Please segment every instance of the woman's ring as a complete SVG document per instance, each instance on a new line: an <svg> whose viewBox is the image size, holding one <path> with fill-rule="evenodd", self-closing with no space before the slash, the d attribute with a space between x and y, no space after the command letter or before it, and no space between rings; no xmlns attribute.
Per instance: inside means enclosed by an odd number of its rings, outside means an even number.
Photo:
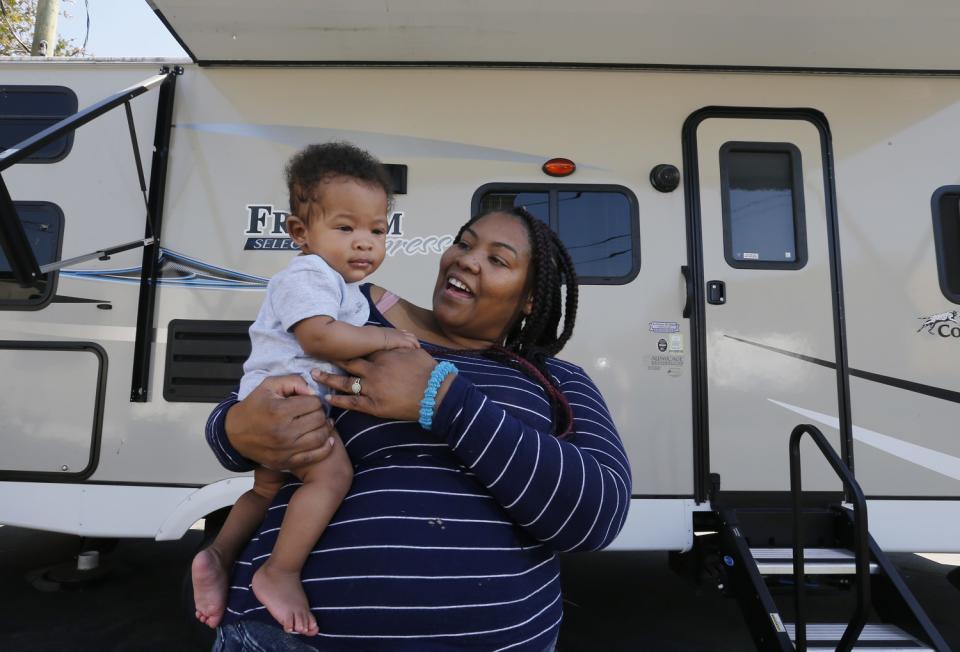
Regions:
<svg viewBox="0 0 960 652"><path fill-rule="evenodd" d="M353 382L350 387L351 392L355 395L360 395L361 391L362 391L361 380L359 377L354 377Z"/></svg>

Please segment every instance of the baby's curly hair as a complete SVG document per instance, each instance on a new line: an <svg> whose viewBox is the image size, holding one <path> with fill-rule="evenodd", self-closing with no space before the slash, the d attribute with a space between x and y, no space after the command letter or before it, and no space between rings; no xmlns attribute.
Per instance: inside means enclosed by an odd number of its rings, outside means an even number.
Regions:
<svg viewBox="0 0 960 652"><path fill-rule="evenodd" d="M391 177L380 161L368 152L348 142L330 142L310 145L293 155L285 167L285 174L289 195L291 213L305 220L309 219L310 210L301 213L302 204L308 204L315 199L313 195L318 185L337 177L345 177L354 179L369 186L381 188L386 194L388 211L392 208L393 194Z"/></svg>

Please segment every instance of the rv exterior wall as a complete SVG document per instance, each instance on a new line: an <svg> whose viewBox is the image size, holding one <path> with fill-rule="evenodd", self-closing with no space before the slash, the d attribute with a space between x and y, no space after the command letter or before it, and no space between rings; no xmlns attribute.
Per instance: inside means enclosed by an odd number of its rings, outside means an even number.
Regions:
<svg viewBox="0 0 960 652"><path fill-rule="evenodd" d="M469 216L475 191L486 183L548 183L539 166L558 155L575 160L578 171L564 183L622 185L637 199L640 270L628 284L583 285L577 332L562 356L584 367L604 393L630 455L636 501L672 500L660 507L690 515L694 487L694 446L690 325L681 313L685 302L680 266L688 264L687 210L682 189L664 194L651 187L647 175L659 163L683 164L681 133L686 117L705 106L810 107L824 113L832 130L849 363L853 369L956 392L960 339L917 331L921 318L954 308L939 290L929 200L936 188L959 182L951 171L960 143L960 81L946 78L871 77L547 70L264 68L188 68L178 83L162 243L165 249L212 267L266 279L285 265L292 252L282 244L281 214L288 209L281 171L285 159L304 143L348 139L389 162L408 165L408 193L397 197L392 254L373 280L420 304L426 304L443 241ZM201 487L225 478L201 437L210 404L167 402L162 395L167 325L172 319L253 319L263 295L257 290L161 284L158 297L151 395L145 404L128 402L138 284L62 274L56 291L62 296L95 299L97 303L54 303L39 312L0 311L0 340L95 341L109 357L104 416L93 482ZM960 414L958 403L860 377L850 380L856 473L869 497L960 499L960 440L953 436ZM64 258L143 236L143 205L121 112L78 130L71 155L52 166L17 166L4 176L15 199L53 201L65 212ZM785 489L789 428L820 414L823 431L836 438L837 398L823 364L788 380L777 376L778 352L728 342L733 362L748 370L774 370L768 381L724 408L764 445L735 444L725 454L724 486ZM84 106L155 73L155 65L10 65L2 71L3 84L54 84L72 87ZM811 300L831 304L830 288L799 286L787 270L766 270L762 283L787 282L767 311L798 312ZM670 516L644 526L663 529L655 536L635 535L632 548L685 547L690 521ZM148 166L157 99L151 93L133 101L142 158ZM28 409L57 408L57 392L70 392L56 365L45 364L32 372L52 389ZM84 270L117 270L140 267L139 250L83 265ZM26 426L8 433L33 461L46 459ZM731 132L728 140L785 140L783 134L741 131ZM795 334L769 331L760 343L788 350ZM823 191L806 193L808 221L823 213ZM823 188L822 169L805 158L805 183ZM719 164L712 145L700 164ZM723 359L708 355L706 362L722 373ZM57 530L54 515L33 525ZM156 532L172 514L155 513ZM729 136L718 131L712 142L722 144ZM812 383L796 394L789 384ZM0 497L15 486L0 482ZM816 138L804 145L816 154ZM644 514L664 514L649 505Z"/></svg>

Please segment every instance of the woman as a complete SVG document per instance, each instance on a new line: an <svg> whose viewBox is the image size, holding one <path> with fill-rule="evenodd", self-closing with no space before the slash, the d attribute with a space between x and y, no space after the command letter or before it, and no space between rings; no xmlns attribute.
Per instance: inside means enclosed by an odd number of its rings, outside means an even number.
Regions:
<svg viewBox="0 0 960 652"><path fill-rule="evenodd" d="M218 633L218 649L429 650L508 650L538 652L554 649L562 613L557 552L600 549L614 539L623 523L631 494L628 461L602 398L582 369L552 358L572 335L578 299L573 263L555 234L521 208L478 216L465 225L441 260L431 311L401 301L391 304L388 292L369 287L372 322L414 332L425 349L390 352L340 364L351 376L316 375L319 382L347 394L332 396L338 432L355 466L354 485L303 568L303 584L321 632L312 638L283 635L249 589L252 574L269 554L295 480L281 491L260 530L241 555L230 584L227 622ZM251 468L242 456L275 466L324 453L313 449L327 436L307 397L278 398L294 391L290 379L274 381L239 405L226 402L213 411L207 435L222 464L235 471ZM421 406L429 380L437 381L438 360L452 362L460 372L445 376L436 391L433 408ZM275 438L279 452L263 448L264 433Z"/></svg>

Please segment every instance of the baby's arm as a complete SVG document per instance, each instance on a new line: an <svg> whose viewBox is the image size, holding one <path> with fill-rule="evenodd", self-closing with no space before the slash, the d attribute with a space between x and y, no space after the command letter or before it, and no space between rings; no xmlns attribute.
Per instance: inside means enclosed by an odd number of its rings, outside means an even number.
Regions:
<svg viewBox="0 0 960 652"><path fill-rule="evenodd" d="M323 360L347 360L368 355L379 350L398 348L419 348L419 343L414 335L405 331L374 326L356 326L336 320L328 316L318 316L305 319L295 324L292 330L299 344L305 353Z"/></svg>

